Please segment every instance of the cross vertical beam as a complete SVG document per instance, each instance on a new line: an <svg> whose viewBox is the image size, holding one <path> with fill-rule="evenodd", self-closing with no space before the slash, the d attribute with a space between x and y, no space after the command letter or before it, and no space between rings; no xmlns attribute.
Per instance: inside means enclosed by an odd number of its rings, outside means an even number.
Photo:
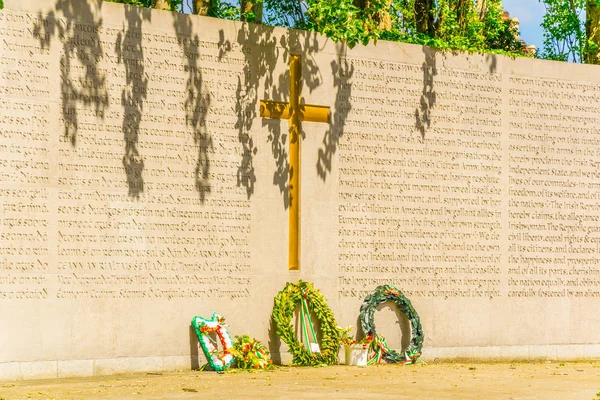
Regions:
<svg viewBox="0 0 600 400"><path fill-rule="evenodd" d="M290 123L290 140L289 149L290 165L289 188L289 261L288 270L299 270L300 266L299 260L300 232L299 220L300 216L300 187L299 183L300 179L300 127L299 104L301 69L300 60L300 56L292 55L290 58L290 106L291 110Z"/></svg>
<svg viewBox="0 0 600 400"><path fill-rule="evenodd" d="M301 60L301 55L290 55L290 103L260 100L260 116L266 118L289 119L290 144L289 153L290 166L289 185L289 243L288 270L300 270L299 250L300 240L300 159L301 121L329 123L329 107L300 104Z"/></svg>

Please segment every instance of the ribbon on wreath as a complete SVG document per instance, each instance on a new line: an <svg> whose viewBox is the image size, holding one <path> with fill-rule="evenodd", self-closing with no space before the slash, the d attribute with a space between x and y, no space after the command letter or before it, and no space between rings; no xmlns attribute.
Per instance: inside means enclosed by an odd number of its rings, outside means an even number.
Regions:
<svg viewBox="0 0 600 400"><path fill-rule="evenodd" d="M308 298L308 287L303 287L301 294L300 311L301 325L302 333L304 338L307 343L307 349L309 353L320 353L320 349L318 343L317 337L312 321L310 317L310 309L309 311L307 296ZM310 334L312 334L312 340L311 338Z"/></svg>

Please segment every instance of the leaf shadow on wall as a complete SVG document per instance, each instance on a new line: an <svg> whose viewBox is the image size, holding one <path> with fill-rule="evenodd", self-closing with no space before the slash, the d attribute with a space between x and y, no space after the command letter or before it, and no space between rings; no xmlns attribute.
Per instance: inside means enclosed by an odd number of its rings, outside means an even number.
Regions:
<svg viewBox="0 0 600 400"><path fill-rule="evenodd" d="M490 73L496 73L498 68L498 56L495 54L486 54L485 57L485 61L487 64L489 74Z"/></svg>
<svg viewBox="0 0 600 400"><path fill-rule="evenodd" d="M219 59L222 60L227 58L235 45L240 45L244 59L244 65L242 77L238 75L237 82L235 111L237 118L235 126L238 131L238 140L241 146L241 159L238 165L236 173L238 187L244 187L248 200L253 196L257 178L254 163L254 158L258 152L257 139L252 136L252 128L257 116L257 106L259 102L260 82L264 78L264 86L268 87L273 85L273 74L277 61L279 50L273 28L251 23L242 23L237 32L237 39L234 45L225 38L224 31L220 30Z"/></svg>
<svg viewBox="0 0 600 400"><path fill-rule="evenodd" d="M110 103L106 70L98 66L101 62L114 54L114 61L123 66L125 80L119 101L122 108L122 129L124 144L124 154L122 160L130 197L139 198L145 187L143 176L144 162L139 146L140 125L147 113L160 113L163 109L149 109L148 103L149 69L161 67L157 65L145 65L150 62L145 56L142 28L144 21L150 21L152 13L159 12L140 7L123 6L125 23L114 41L114 48L106 48L106 42L101 40L99 33L104 21L100 17L102 1L57 0L53 10L39 13L37 21L34 26L34 33L39 39L41 48L49 48L54 37L59 38L62 44L60 89L62 105L62 117L60 121L64 129L64 139L76 147L79 130L84 128L80 118L84 107L92 109L84 114L104 120ZM210 103L210 95L204 86L201 71L196 57L186 57L188 77L185 89L186 124L193 129L194 140L198 153L195 169L195 186L203 203L211 188L209 180L210 159L208 155L214 152L212 139L206 128L206 116ZM193 32L190 16L171 12L177 37L188 39L179 41L179 45L186 54L196 54L199 50L194 43L199 42L199 36ZM88 25L95 29L87 29Z"/></svg>
<svg viewBox="0 0 600 400"><path fill-rule="evenodd" d="M254 192L254 186L257 179L253 159L258 152L257 141L251 134L254 121L257 117L257 106L261 100L271 100L289 103L290 77L289 67L275 79L275 70L280 58L287 66L291 54L301 54L303 75L301 85L308 88L311 92L323 82L317 64L312 55L317 51L317 36L304 33L300 34L294 31L287 31L282 34L280 29L249 23L243 23L238 31L236 42L241 45L245 60L243 77L238 78L237 100L236 111L238 119L236 124L239 140L242 147L242 158L237 173L237 185L245 187L249 199ZM299 140L281 131L281 121L276 119L262 119L262 126L267 128L269 133L266 139L271 145L271 151L276 167L273 176L273 185L277 186L282 196L284 208L287 209L293 200L290 196L289 177L295 172L290 169L288 145L292 141ZM219 45L221 49L220 58L227 57L233 46L229 40L225 40L223 32ZM298 49L297 53L289 50ZM304 104L303 97L299 103ZM302 138L305 134L301 130Z"/></svg>
<svg viewBox="0 0 600 400"><path fill-rule="evenodd" d="M423 87L419 105L415 111L415 127L420 133L422 139L425 139L426 132L431 126L431 116L432 110L435 106L436 102L436 93L434 87L434 78L437 73L436 60L437 50L423 46L422 49L425 59L422 65L423 75Z"/></svg>
<svg viewBox="0 0 600 400"><path fill-rule="evenodd" d="M290 102L290 88L291 78L289 66L291 55L301 55L301 61L300 98L298 102L300 106L307 103L303 94L306 87L310 94L324 82L314 55L319 51L319 35L313 32L307 32L288 30L287 35L281 36L280 45L283 49L283 60L288 66L284 74L279 75L279 84L274 86L270 98L275 99L283 98L285 102ZM306 135L302 127L302 108L300 108L299 123L299 137L293 137L291 129L287 135L280 132L280 123L275 126L269 124L273 146L285 149L285 164L277 160L278 170L283 171L282 166L286 165L288 173L278 175L280 189L284 184L287 188L287 194L284 199L284 206L289 207L295 200L291 193L300 193L288 184L292 176L301 171L294 171L289 162L289 144L304 140ZM303 150L308 151L313 150L301 148L301 154ZM274 133L280 133L279 137ZM286 197L289 202L285 203Z"/></svg>
<svg viewBox="0 0 600 400"><path fill-rule="evenodd" d="M184 70L188 73L185 90L186 95L184 103L186 118L186 125L192 128L194 142L198 152L194 170L195 188L199 195L201 203L205 202L207 197L212 191L210 180L210 154L214 154L214 148L213 139L207 128L207 115L211 102L211 95L203 80L202 72L198 60L200 37L193 31L192 20L189 15L177 13L171 13L173 18L173 25L182 53L190 56L185 57L187 64Z"/></svg>
<svg viewBox="0 0 600 400"><path fill-rule="evenodd" d="M124 15L127 25L117 36L115 46L118 62L124 65L126 82L121 94L121 104L123 108L123 116L122 129L125 146L125 153L122 160L126 175L129 192L129 196L138 198L144 190L144 182L142 174L144 167L144 161L138 149L140 126L144 111L144 102L147 98L148 81L145 65L142 27L143 21L151 21L151 10L138 7L130 7L124 6Z"/></svg>
<svg viewBox="0 0 600 400"><path fill-rule="evenodd" d="M34 36L39 39L40 47L44 49L50 49L52 38L57 37L63 45L60 60L60 83L61 111L62 116L59 121L64 128L63 138L75 148L80 124L78 116L83 106L91 109L91 114L104 120L109 104L109 95L106 89L106 75L97 67L104 55L104 50L99 36L98 29L77 29L76 21L85 21L96 27L102 26L103 20L97 17L100 13L102 1L57 0L53 10L45 12L40 11L33 27ZM73 70L78 71L74 77Z"/></svg>
<svg viewBox="0 0 600 400"><path fill-rule="evenodd" d="M345 50L345 45L338 44L336 47L339 55L337 59L331 62L331 72L333 76L333 85L335 89L335 104L329 127L324 136L322 141L323 147L318 150L318 158L316 167L318 176L325 182L327 174L331 173L333 161L333 157L337 150L341 138L344 132L344 128L348 115L352 108L350 100L352 93L352 87L351 83L354 72L354 66L349 63L343 55Z"/></svg>
<svg viewBox="0 0 600 400"><path fill-rule="evenodd" d="M144 189L142 174L144 166L143 160L137 148L140 125L148 81L144 77L144 63L141 28L143 20L150 20L150 10L141 8L124 6L126 25L118 35L113 49L105 49L106 42L101 39L99 33L104 21L96 16L101 12L102 2L98 1L58 0L52 11L44 13L46 17L40 12L33 33L40 38L40 47L49 48L53 37L57 36L62 44L60 63L60 92L62 117L59 121L64 128L63 138L76 148L80 127L93 124L80 122L79 115L83 110L81 106L90 108L92 112L83 114L104 120L110 104L106 69L98 66L106 57L110 57L110 50L114 51L116 63L124 65L126 81L120 98L123 109L122 129L125 145L125 153L122 160L128 184L129 196L137 198Z"/></svg>

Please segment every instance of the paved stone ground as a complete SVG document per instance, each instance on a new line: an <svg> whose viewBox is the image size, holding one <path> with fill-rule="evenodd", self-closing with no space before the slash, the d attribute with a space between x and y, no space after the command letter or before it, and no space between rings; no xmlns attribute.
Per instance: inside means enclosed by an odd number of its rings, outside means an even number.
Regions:
<svg viewBox="0 0 600 400"><path fill-rule="evenodd" d="M197 371L187 372L137 374L101 377L11 382L0 382L0 399L200 399L325 399L473 399L484 400L493 399L520 400L525 399L600 400L600 362L554 363L541 362L537 363L435 363L427 365L407 366L385 365L360 368L343 366L312 368L281 367L269 372L241 372L234 369L224 374Z"/></svg>

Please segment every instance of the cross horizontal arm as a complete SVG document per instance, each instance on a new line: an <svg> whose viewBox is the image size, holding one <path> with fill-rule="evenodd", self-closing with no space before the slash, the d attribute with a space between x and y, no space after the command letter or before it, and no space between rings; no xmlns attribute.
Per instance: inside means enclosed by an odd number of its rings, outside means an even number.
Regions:
<svg viewBox="0 0 600 400"><path fill-rule="evenodd" d="M322 106L306 105L299 105L300 120L310 122L329 123L329 107Z"/></svg>
<svg viewBox="0 0 600 400"><path fill-rule="evenodd" d="M260 116L264 118L289 119L291 115L290 114L290 107L289 103L283 102L279 102L267 100L260 100Z"/></svg>
<svg viewBox="0 0 600 400"><path fill-rule="evenodd" d="M291 107L289 103L266 100L260 100L260 116L264 118L289 119L291 118ZM329 122L329 107L324 106L304 105L298 105L299 111L299 118L301 121L325 123Z"/></svg>

